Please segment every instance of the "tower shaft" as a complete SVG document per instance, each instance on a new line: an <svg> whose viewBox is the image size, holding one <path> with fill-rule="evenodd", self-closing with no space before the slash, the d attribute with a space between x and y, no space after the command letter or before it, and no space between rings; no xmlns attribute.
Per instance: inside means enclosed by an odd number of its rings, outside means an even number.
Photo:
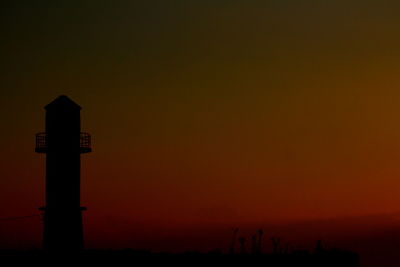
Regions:
<svg viewBox="0 0 400 267"><path fill-rule="evenodd" d="M80 207L80 175L81 163L80 161L81 153L86 153L91 151L90 144L90 135L81 133L80 116L80 107L71 100L65 96L61 96L46 106L46 132L37 135L36 150L37 152L46 154L46 205L40 209L44 211L44 222L43 247L47 250L78 250L83 248L83 236L82 211L86 208Z"/></svg>

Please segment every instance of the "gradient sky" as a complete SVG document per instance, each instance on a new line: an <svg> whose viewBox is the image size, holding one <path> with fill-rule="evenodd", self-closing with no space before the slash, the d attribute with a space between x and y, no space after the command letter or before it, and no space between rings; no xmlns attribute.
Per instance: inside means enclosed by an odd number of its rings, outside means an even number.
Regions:
<svg viewBox="0 0 400 267"><path fill-rule="evenodd" d="M400 210L400 34L399 1L345 0L265 0L73 1L9 1L0 2L0 119L3 129L0 134L0 211L2 217L35 214L44 201L44 157L34 153L34 133L44 131L44 106L61 94L66 94L82 106L82 128L92 134L94 153L83 156L82 185L82 203L89 207L84 221L91 243L106 241L115 244L137 225L163 226L224 225L228 227L250 223L271 223L396 213ZM16 229L27 238L16 241L18 234L11 234L18 244L36 244L40 231L40 221L3 225L2 230ZM115 227L106 231L102 226Z"/></svg>

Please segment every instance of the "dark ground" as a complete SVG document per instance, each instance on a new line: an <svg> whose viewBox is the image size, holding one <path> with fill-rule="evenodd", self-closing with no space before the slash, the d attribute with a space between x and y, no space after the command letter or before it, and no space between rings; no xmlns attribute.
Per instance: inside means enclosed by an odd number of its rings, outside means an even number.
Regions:
<svg viewBox="0 0 400 267"><path fill-rule="evenodd" d="M185 265L185 266L217 264L223 266L257 266L280 267L304 266L311 267L355 267L359 266L359 258L357 254L351 252L335 250L324 251L317 253L311 253L307 251L298 251L288 254L260 254L256 255L252 254L239 255L239 254L230 255L217 252L204 253L190 252L178 254L160 253L154 253L146 251L123 250L119 251L105 250L90 250L79 252L47 252L39 251L1 251L0 256L3 262L9 262L13 265L35 266L40 265L51 266L84 264L82 265L121 266L134 266L135 264L158 265Z"/></svg>

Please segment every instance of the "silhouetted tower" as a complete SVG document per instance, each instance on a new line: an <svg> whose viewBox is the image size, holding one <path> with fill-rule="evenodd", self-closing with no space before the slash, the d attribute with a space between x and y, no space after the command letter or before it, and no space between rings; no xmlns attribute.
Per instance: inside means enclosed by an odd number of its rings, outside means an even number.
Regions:
<svg viewBox="0 0 400 267"><path fill-rule="evenodd" d="M91 138L89 134L81 132L80 117L80 113L81 107L66 96L60 96L45 107L46 113L45 133L40 133L36 135L36 152L46 154L46 205L39 210L44 211L44 221L43 244L44 249L51 250L78 250L83 248L83 236L82 213L86 208L80 206L80 154L91 152Z"/></svg>

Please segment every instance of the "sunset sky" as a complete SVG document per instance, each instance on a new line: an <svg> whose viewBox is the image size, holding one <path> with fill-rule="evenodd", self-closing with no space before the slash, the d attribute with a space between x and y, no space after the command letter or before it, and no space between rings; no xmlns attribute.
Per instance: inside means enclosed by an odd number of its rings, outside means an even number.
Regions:
<svg viewBox="0 0 400 267"><path fill-rule="evenodd" d="M61 94L66 94L82 106L82 129L93 134L93 153L82 156L82 204L89 207L84 217L87 242L102 247L129 245L125 235L139 229L179 228L214 225L228 229L245 224L272 224L400 213L400 2L392 0L249 0L70 1L7 1L0 2L0 119L2 126L0 142L0 209L2 217L36 214L44 202L44 155L34 154L34 134L44 130L44 106ZM27 221L0 225L7 238L0 242L23 246L40 246L40 220Z"/></svg>

